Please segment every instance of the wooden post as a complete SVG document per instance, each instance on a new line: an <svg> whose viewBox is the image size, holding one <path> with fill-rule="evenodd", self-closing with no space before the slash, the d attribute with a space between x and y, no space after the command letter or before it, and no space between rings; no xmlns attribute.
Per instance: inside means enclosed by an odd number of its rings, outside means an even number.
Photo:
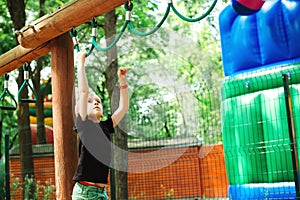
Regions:
<svg viewBox="0 0 300 200"><path fill-rule="evenodd" d="M68 32L51 41L52 84L53 106L53 121L54 143L55 170L56 188L56 200L66 200L71 199L72 188L74 184L72 180L75 170L77 162L76 135L73 131L73 127L74 123L72 111L73 110L72 101L74 81L74 55L73 44Z"/></svg>

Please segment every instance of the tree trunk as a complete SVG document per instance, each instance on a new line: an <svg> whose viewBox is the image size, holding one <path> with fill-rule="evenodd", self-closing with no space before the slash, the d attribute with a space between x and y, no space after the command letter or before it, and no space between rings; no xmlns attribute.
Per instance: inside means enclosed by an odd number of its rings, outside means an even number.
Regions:
<svg viewBox="0 0 300 200"><path fill-rule="evenodd" d="M19 101L18 118L18 130L20 154L21 166L21 171L23 184L23 188L25 188L24 187L26 183L24 182L26 177L29 178L34 178L34 169L33 160L32 153L33 155L32 148L32 141L30 128L29 123L30 125L29 116L29 108L28 103L20 103ZM19 68L18 86L20 87L24 81L23 74L23 67ZM27 98L28 92L27 88L25 87L22 91L20 95L21 98ZM31 196L34 192L34 187L32 186L28 198L32 200L33 196ZM25 190L23 189L23 196L25 195Z"/></svg>
<svg viewBox="0 0 300 200"><path fill-rule="evenodd" d="M26 176L34 178L34 169L32 155L32 148L31 135L29 123L29 108L27 103L19 103L18 116L18 125L19 143L20 153L21 167L22 181L24 181ZM14 30L20 30L25 24L25 5L24 0L6 0L9 11L13 24ZM19 75L17 79L19 89L24 80L22 66L19 70ZM26 88L20 93L21 97L26 97L28 92ZM33 194L34 187L30 187L31 189L31 194ZM32 196L29 196L29 200L33 198ZM25 191L23 190L23 196Z"/></svg>
<svg viewBox="0 0 300 200"><path fill-rule="evenodd" d="M36 108L37 126L37 144L46 144L47 142L46 138L46 134L44 122L44 98L46 90L42 91L40 89L40 81L41 81L40 77L40 73L43 68L43 57L42 57L37 60L37 66L35 80L35 89L37 96ZM39 17L41 17L45 15L44 8L45 0L40 0L39 3Z"/></svg>
<svg viewBox="0 0 300 200"><path fill-rule="evenodd" d="M112 183L112 200L119 199L128 199L127 174L127 168L128 163L127 152L128 149L127 144L127 135L120 129L116 126L113 141L114 145L118 147L124 151L118 151L114 148L113 155L114 153L113 162L113 168L111 171L115 183ZM116 87L117 79L118 62L117 55L117 50L116 45L107 51L107 67L105 71L106 81L106 86L108 90L110 98L112 112L115 111L119 104L119 89L120 88ZM105 23L104 27L105 35L107 46L115 39L116 31L116 23L117 17L114 9L105 15ZM122 169L121 171L114 169Z"/></svg>
<svg viewBox="0 0 300 200"><path fill-rule="evenodd" d="M37 58L37 65L35 71L35 73L32 79L34 84L34 88L37 96L36 97L37 101L36 102L35 109L36 107L37 126L37 144L46 144L47 142L46 138L46 134L44 122L44 106L43 102L44 96L45 91L41 91L40 86L41 88L40 81L40 73L42 69L43 58L39 58L38 60Z"/></svg>
<svg viewBox="0 0 300 200"><path fill-rule="evenodd" d="M0 145L0 157L1 159L3 154L2 151L2 138L3 136L2 137L3 133L2 134L3 127L2 129L3 125L3 120L2 122L3 118L3 117L2 113L4 112L1 112L0 117L0 142L1 140Z"/></svg>
<svg viewBox="0 0 300 200"><path fill-rule="evenodd" d="M25 14L25 4L24 0L6 0L9 11L11 17L12 23L13 21L13 26L15 30L20 30L25 24L26 17Z"/></svg>

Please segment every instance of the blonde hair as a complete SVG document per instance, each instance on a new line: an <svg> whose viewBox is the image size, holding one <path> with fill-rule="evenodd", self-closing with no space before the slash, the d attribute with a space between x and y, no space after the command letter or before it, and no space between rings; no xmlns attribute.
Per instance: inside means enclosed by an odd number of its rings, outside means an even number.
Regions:
<svg viewBox="0 0 300 200"><path fill-rule="evenodd" d="M79 111L78 112L79 108L79 95L78 88L76 87L74 87L73 94L74 92L73 97L73 102L72 100L73 104L74 116L75 117L77 116ZM97 95L90 87L89 89L89 93L88 93L89 95L93 94L93 95L97 96ZM101 117L104 117L103 114L104 113L102 113ZM102 108L102 112L103 112L103 107ZM101 104L102 106L102 103Z"/></svg>

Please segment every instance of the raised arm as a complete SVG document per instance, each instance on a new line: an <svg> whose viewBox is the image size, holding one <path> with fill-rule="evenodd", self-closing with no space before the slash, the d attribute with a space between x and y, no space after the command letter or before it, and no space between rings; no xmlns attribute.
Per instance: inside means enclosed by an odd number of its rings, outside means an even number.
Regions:
<svg viewBox="0 0 300 200"><path fill-rule="evenodd" d="M129 107L129 106L128 87L127 82L126 74L128 70L127 68L120 68L118 71L118 75L120 82L119 89L120 87L120 95L119 106L115 112L113 113L112 118L114 127L118 125L118 124L122 119L125 115Z"/></svg>
<svg viewBox="0 0 300 200"><path fill-rule="evenodd" d="M88 95L89 91L88 82L86 76L85 67L85 63L86 53L80 52L79 52L77 56L78 62L77 70L78 88L78 101L76 104L76 117L78 113L80 115L82 119L85 119L88 113L87 112L87 107Z"/></svg>

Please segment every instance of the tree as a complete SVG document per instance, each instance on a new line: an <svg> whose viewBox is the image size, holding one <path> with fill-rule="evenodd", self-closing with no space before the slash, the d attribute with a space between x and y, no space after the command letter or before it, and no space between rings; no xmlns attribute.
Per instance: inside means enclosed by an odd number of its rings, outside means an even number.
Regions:
<svg viewBox="0 0 300 200"><path fill-rule="evenodd" d="M32 148L31 135L29 123L29 108L27 103L19 103L18 116L18 127L20 155L22 180L24 181L26 177L34 177L34 169L32 155ZM12 21L14 30L20 30L25 24L26 17L25 14L25 4L24 0L16 0L18 1L6 0L7 4ZM19 89L24 81L23 73L24 73L22 66L19 70L19 75L17 81ZM20 94L20 98L27 98L28 92L26 87ZM31 193L32 195L35 188L31 187Z"/></svg>
<svg viewBox="0 0 300 200"><path fill-rule="evenodd" d="M119 92L114 92L116 89L117 78L118 62L117 48L115 46L107 51L107 66L105 72L106 87L108 91L110 97L111 107L112 113L118 108L119 96ZM126 153L128 150L127 141L127 137L125 132L117 126L115 129L115 133L113 137L113 143L124 151L118 151L114 150L113 156L113 167L117 166L127 170L128 158ZM115 178L116 186L115 192L115 197L111 198L120 199L128 199L127 176L127 171L115 170L113 169L111 172ZM114 9L105 15L104 22L104 30L107 46L109 46L111 42L115 39L116 31L116 26L117 16Z"/></svg>
<svg viewBox="0 0 300 200"><path fill-rule="evenodd" d="M185 128L179 134L191 134L191 130L197 130L197 135L203 138L206 143L215 143L221 141L220 122L220 91L221 81L224 76L222 70L220 44L218 37L217 14L220 12L216 6L211 14L199 22L193 23L189 23L185 22L176 16L170 14L167 21L159 31L158 36L153 39L149 35L146 41L142 41L143 45L131 50L137 54L132 53L126 56L126 61L130 63L133 59L141 61L146 58L151 59L161 65L161 70L175 75L174 80L169 74L170 82L174 82L170 89L175 91L178 105L183 105L187 98L197 100L196 113L188 112L186 108L177 111L181 114L181 118L182 124L176 124ZM211 5L211 1L181 1L175 6L183 14L190 17L196 17L202 14L207 9L206 7ZM176 82L181 79L185 79L182 83L186 88L186 94L182 93L182 87L176 86ZM149 98L149 93L142 93L140 97ZM191 122L191 120L198 124L196 129L190 129L194 126ZM192 94L192 97L184 96L188 93ZM151 40L151 45L148 44L147 40ZM134 83L141 79L139 76ZM171 33L173 28L175 34ZM154 75L152 70L150 76ZM147 49L147 51L142 51L142 49ZM142 66L138 64L138 69ZM143 73L142 77L147 76Z"/></svg>
<svg viewBox="0 0 300 200"><path fill-rule="evenodd" d="M15 45L15 38L14 38L12 33L11 32L12 28L12 24L7 7L5 1L1 1L0 4L0 39L3 43L0 47L0 54L1 54L7 51L12 47ZM15 112L7 111L1 111L1 123L3 124L2 128L2 132L0 132L0 158L2 157L4 149L4 137L1 135L4 134L9 133L10 139L10 141L12 141L15 135L16 132L17 134L16 119ZM1 91L3 88L3 78L1 78L0 81L0 85ZM12 78L9 79L12 80Z"/></svg>
<svg viewBox="0 0 300 200"><path fill-rule="evenodd" d="M3 53L8 51L9 50L14 46L16 42L14 36L13 38L12 29L13 29L11 19L10 19L8 10L5 1L1 1L0 4L0 33L1 31L0 38L2 42L3 40L3 44L0 47L0 54L4 54Z"/></svg>
<svg viewBox="0 0 300 200"><path fill-rule="evenodd" d="M36 107L37 127L37 144L46 144L47 142L46 138L46 134L44 122L44 97L46 93L47 90L41 90L41 83L40 85L41 79L41 71L43 68L43 64L44 58L42 57L37 59L36 66L35 70L32 77L32 80L37 97L36 98L36 103L35 107ZM39 15L37 16L41 17L45 14L44 9L45 0L39 0ZM49 85L49 83L46 84Z"/></svg>
<svg viewBox="0 0 300 200"><path fill-rule="evenodd" d="M44 66L49 66L50 62L49 56L45 56L37 59L35 63L35 67L31 77L36 95L37 95L36 100L37 100L35 106L36 110L37 126L37 143L39 144L43 144L47 143L46 136L45 126L44 121L44 99L51 84L51 78L49 78L46 84L46 88L43 90L41 90L41 71L43 70ZM67 3L59 0L40 0L38 1L33 1L27 2L27 11L28 9L33 16L34 14L34 19L35 19L39 18L52 11L53 11L56 6L61 6L65 3Z"/></svg>

